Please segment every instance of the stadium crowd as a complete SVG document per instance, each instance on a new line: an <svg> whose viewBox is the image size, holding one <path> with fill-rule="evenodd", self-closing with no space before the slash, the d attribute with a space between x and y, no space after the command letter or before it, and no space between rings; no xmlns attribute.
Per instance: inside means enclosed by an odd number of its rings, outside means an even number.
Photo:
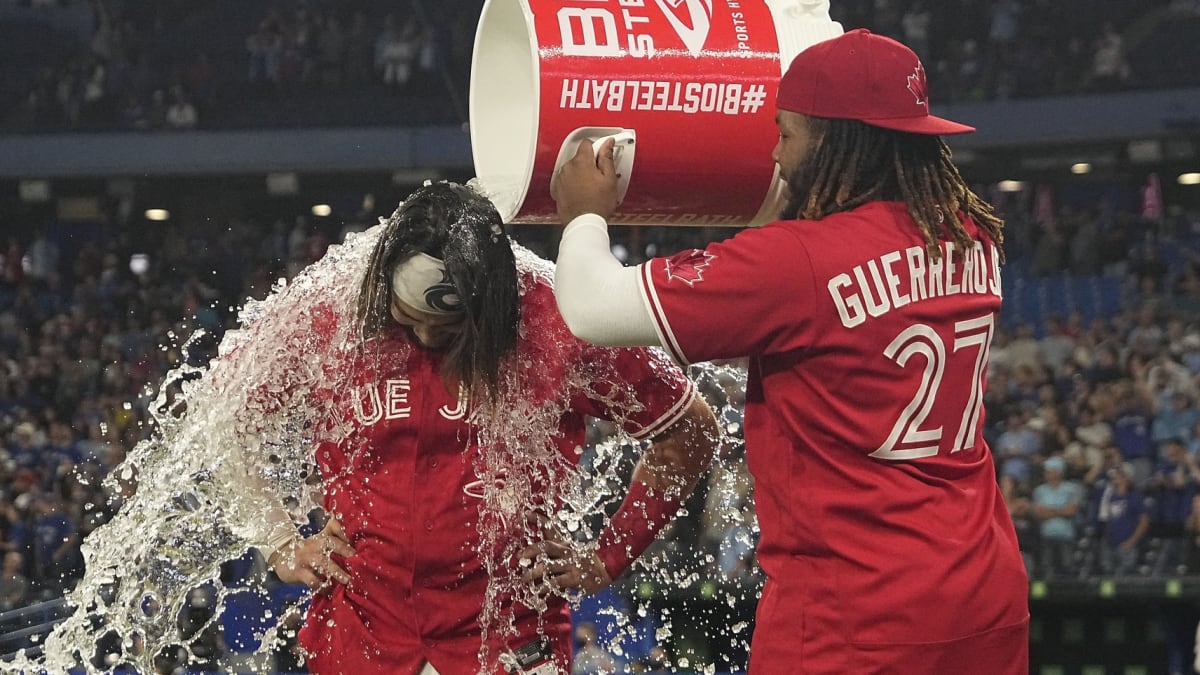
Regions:
<svg viewBox="0 0 1200 675"><path fill-rule="evenodd" d="M176 130L254 126L302 126L451 123L463 122L474 30L483 3L479 0L409 0L405 2L301 0L263 4L231 1L192 3L143 0L1 0L0 5L0 129L10 132L73 130ZM865 27L911 44L927 64L940 101L948 103L1200 85L1200 75L1183 65L1200 58L1194 35L1200 24L1200 7L1190 0L1105 2L1017 0L960 2L952 13L927 0L833 0L830 16L848 27Z"/></svg>

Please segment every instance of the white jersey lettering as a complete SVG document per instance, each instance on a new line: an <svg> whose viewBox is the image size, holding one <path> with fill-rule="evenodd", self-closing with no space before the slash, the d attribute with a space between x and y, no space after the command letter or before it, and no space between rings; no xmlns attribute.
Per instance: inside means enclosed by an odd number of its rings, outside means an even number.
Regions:
<svg viewBox="0 0 1200 675"><path fill-rule="evenodd" d="M998 252L993 245L977 242L959 258L955 258L955 245L951 242L944 242L939 260L931 259L922 246L916 246L889 252L832 276L826 285L844 327L852 328L865 322L868 316L876 318L909 304L950 295L969 294L989 294L1000 297L1000 273Z"/></svg>
<svg viewBox="0 0 1200 675"><path fill-rule="evenodd" d="M409 402L409 392L411 388L410 380L406 379L386 380L385 385L385 416L388 420L411 417L412 408Z"/></svg>
<svg viewBox="0 0 1200 675"><path fill-rule="evenodd" d="M441 406L438 411L441 416L445 419L453 421L464 419L468 406L468 392L464 386L460 385L456 405L452 408L448 405Z"/></svg>

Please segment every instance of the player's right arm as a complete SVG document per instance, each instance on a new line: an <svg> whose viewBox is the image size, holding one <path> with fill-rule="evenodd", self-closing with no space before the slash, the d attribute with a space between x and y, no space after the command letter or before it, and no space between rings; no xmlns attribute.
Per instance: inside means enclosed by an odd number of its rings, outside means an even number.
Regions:
<svg viewBox="0 0 1200 675"><path fill-rule="evenodd" d="M672 520L712 460L720 435L714 413L700 395L693 394L683 415L662 433L654 438L635 466L626 496L601 533L595 550L583 551L552 536L522 551L520 557L531 562L523 572L524 581L531 583L544 583L554 590L576 590L592 594L606 587L632 565Z"/></svg>

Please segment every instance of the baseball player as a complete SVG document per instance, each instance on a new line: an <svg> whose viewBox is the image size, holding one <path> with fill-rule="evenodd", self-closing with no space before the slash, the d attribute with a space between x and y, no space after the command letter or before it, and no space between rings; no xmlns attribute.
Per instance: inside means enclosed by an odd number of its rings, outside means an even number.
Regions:
<svg viewBox="0 0 1200 675"><path fill-rule="evenodd" d="M560 310L574 333L594 343L662 345L681 363L749 355L744 434L762 534L758 554L767 578L751 647L751 673L1015 674L1028 672L1028 586L1014 529L998 488L992 455L982 435L988 352L1001 303L1002 221L962 180L941 137L974 129L930 114L924 69L914 52L892 39L856 30L806 49L794 59L781 81L777 97L779 140L772 154L791 197L780 220L707 246L625 269L609 254L606 220L616 207L614 166L603 144L597 157L586 142L556 178L554 192L564 224L555 282Z"/></svg>
<svg viewBox="0 0 1200 675"><path fill-rule="evenodd" d="M598 348L571 336L558 313L549 283L553 267L524 250L519 263L493 204L467 187L440 182L417 190L382 228L360 289L357 313L366 340L351 381L335 396L345 438L320 444L315 455L323 480L323 508L331 517L322 532L304 539L293 529L272 537L270 564L283 580L317 588L300 635L311 672L325 674L570 673L571 632L564 590L596 591L621 574L671 518L710 460L717 438L715 418L680 369L655 350ZM497 539L483 541L479 525L484 498L505 482L526 481L534 491L551 496L577 461L589 415L616 421L634 438L651 441L635 469L629 493L592 550L582 553L554 538L534 543L520 577L540 585L545 606L537 609L512 592L499 598L511 621L508 631L480 618L489 590L489 571L521 565L514 553L530 545L521 522L490 523L503 530ZM528 435L494 448L474 413L481 408L497 416L516 409ZM554 456L545 462L522 462L521 454L545 446ZM518 515L553 512L556 503L518 505ZM499 474L480 467L513 452ZM551 415L550 430L539 428L538 415Z"/></svg>

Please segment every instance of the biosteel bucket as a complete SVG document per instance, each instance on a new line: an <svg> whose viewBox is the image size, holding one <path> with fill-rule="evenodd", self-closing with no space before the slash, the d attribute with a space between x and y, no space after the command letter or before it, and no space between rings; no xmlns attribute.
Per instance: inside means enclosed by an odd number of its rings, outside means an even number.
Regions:
<svg viewBox="0 0 1200 675"><path fill-rule="evenodd" d="M611 222L626 224L712 225L758 225L776 216L782 189L770 155L777 138L774 99L780 76L795 55L812 44L842 34L842 27L830 19L827 0L486 0L475 39L470 87L470 135L478 185L495 202L506 222L549 223L558 220L548 186L557 167L574 153L580 141L615 136L621 203Z"/></svg>

